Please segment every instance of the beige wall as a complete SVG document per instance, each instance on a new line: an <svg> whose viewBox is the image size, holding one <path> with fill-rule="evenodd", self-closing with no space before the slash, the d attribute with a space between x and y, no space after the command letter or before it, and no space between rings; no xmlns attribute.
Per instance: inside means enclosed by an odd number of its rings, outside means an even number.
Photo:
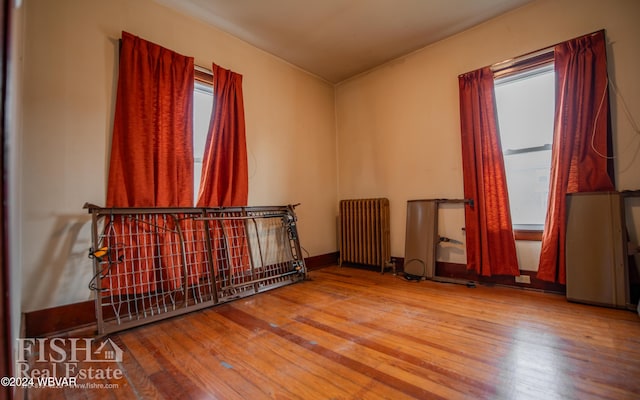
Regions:
<svg viewBox="0 0 640 400"><path fill-rule="evenodd" d="M183 54L193 56L197 64L207 67L213 62L242 74L243 80L249 161L249 205L277 205L298 203L299 231L303 245L312 256L336 251L335 227L336 181L334 91L331 85L235 38L191 18L187 18L149 0L25 0L23 4L25 17L24 99L23 144L22 161L19 176L22 182L22 244L23 312L90 299L87 285L92 275L92 264L87 256L89 245L89 219L82 207L85 202L104 205L107 168L117 77L117 48L122 29Z"/></svg>
<svg viewBox="0 0 640 400"><path fill-rule="evenodd" d="M640 114L634 111L640 109L640 81L637 77L640 60L640 2L635 0L540 0L342 83L336 86L336 105L338 149L338 194L340 198L384 196L390 198L392 227L392 255L403 256L406 201L410 199L431 198L461 198L463 194L459 124L458 75L488 65L524 54L578 36L604 28L607 34L610 78L616 85L636 120L640 120ZM612 113L618 189L640 189L640 135L633 130L621 107L621 98L612 93ZM463 211L459 208L446 211L440 220L441 234L464 241L464 236L460 228L464 225ZM535 242L517 244L522 269L536 270L539 244ZM467 262L463 247L447 244L439 256L441 260L459 263Z"/></svg>

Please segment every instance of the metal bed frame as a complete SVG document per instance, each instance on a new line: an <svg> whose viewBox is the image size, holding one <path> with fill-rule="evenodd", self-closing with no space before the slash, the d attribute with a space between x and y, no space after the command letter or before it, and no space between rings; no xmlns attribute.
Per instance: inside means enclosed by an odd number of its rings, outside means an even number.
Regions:
<svg viewBox="0 0 640 400"><path fill-rule="evenodd" d="M95 306L98 334L103 335L212 306L304 280L307 274L296 226L295 206L201 208L104 208L86 203L85 207L92 216L92 245L89 255L93 260L95 274L89 286L95 292Z"/></svg>

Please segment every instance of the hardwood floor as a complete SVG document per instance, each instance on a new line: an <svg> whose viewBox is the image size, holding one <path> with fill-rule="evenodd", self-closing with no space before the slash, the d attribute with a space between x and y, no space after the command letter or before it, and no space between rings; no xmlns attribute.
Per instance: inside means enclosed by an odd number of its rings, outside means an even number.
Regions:
<svg viewBox="0 0 640 400"><path fill-rule="evenodd" d="M91 382L118 385L116 389L29 389L28 399L206 399L411 399L640 399L640 319L635 312L568 303L563 296L501 287L479 286L475 288L429 281L409 282L399 277L355 268L328 267L310 272L310 280L209 309L113 335L110 339L125 352L117 368L123 372L122 378L97 380Z"/></svg>

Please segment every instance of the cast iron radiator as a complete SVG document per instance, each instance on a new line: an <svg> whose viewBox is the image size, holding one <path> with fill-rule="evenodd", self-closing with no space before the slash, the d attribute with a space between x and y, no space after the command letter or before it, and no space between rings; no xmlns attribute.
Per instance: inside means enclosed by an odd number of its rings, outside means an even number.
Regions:
<svg viewBox="0 0 640 400"><path fill-rule="evenodd" d="M98 333L102 335L219 304L300 281L306 278L306 270L297 231L294 206L162 209L103 208L87 204L86 208L92 216L92 245L89 256L93 259L95 275L89 286L94 290Z"/></svg>
<svg viewBox="0 0 640 400"><path fill-rule="evenodd" d="M344 262L367 265L380 266L382 274L386 267L392 265L390 261L390 232L389 201L385 198L376 198L374 199L363 199L341 200L339 204L339 220L340 266Z"/></svg>

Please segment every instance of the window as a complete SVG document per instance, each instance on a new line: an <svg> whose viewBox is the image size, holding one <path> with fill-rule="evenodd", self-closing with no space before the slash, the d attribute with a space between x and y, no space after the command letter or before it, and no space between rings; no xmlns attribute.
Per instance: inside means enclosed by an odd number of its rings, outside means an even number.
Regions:
<svg viewBox="0 0 640 400"><path fill-rule="evenodd" d="M196 81L194 85L193 120L193 142L194 164L194 203L198 196L204 152L209 126L213 106L213 93L212 86L207 84Z"/></svg>
<svg viewBox="0 0 640 400"><path fill-rule="evenodd" d="M494 81L498 122L504 159L513 228L517 239L525 239L540 240L546 216L549 187L555 104L555 79L553 60L527 68L520 68L505 74L497 74ZM538 234L526 235L533 232Z"/></svg>

